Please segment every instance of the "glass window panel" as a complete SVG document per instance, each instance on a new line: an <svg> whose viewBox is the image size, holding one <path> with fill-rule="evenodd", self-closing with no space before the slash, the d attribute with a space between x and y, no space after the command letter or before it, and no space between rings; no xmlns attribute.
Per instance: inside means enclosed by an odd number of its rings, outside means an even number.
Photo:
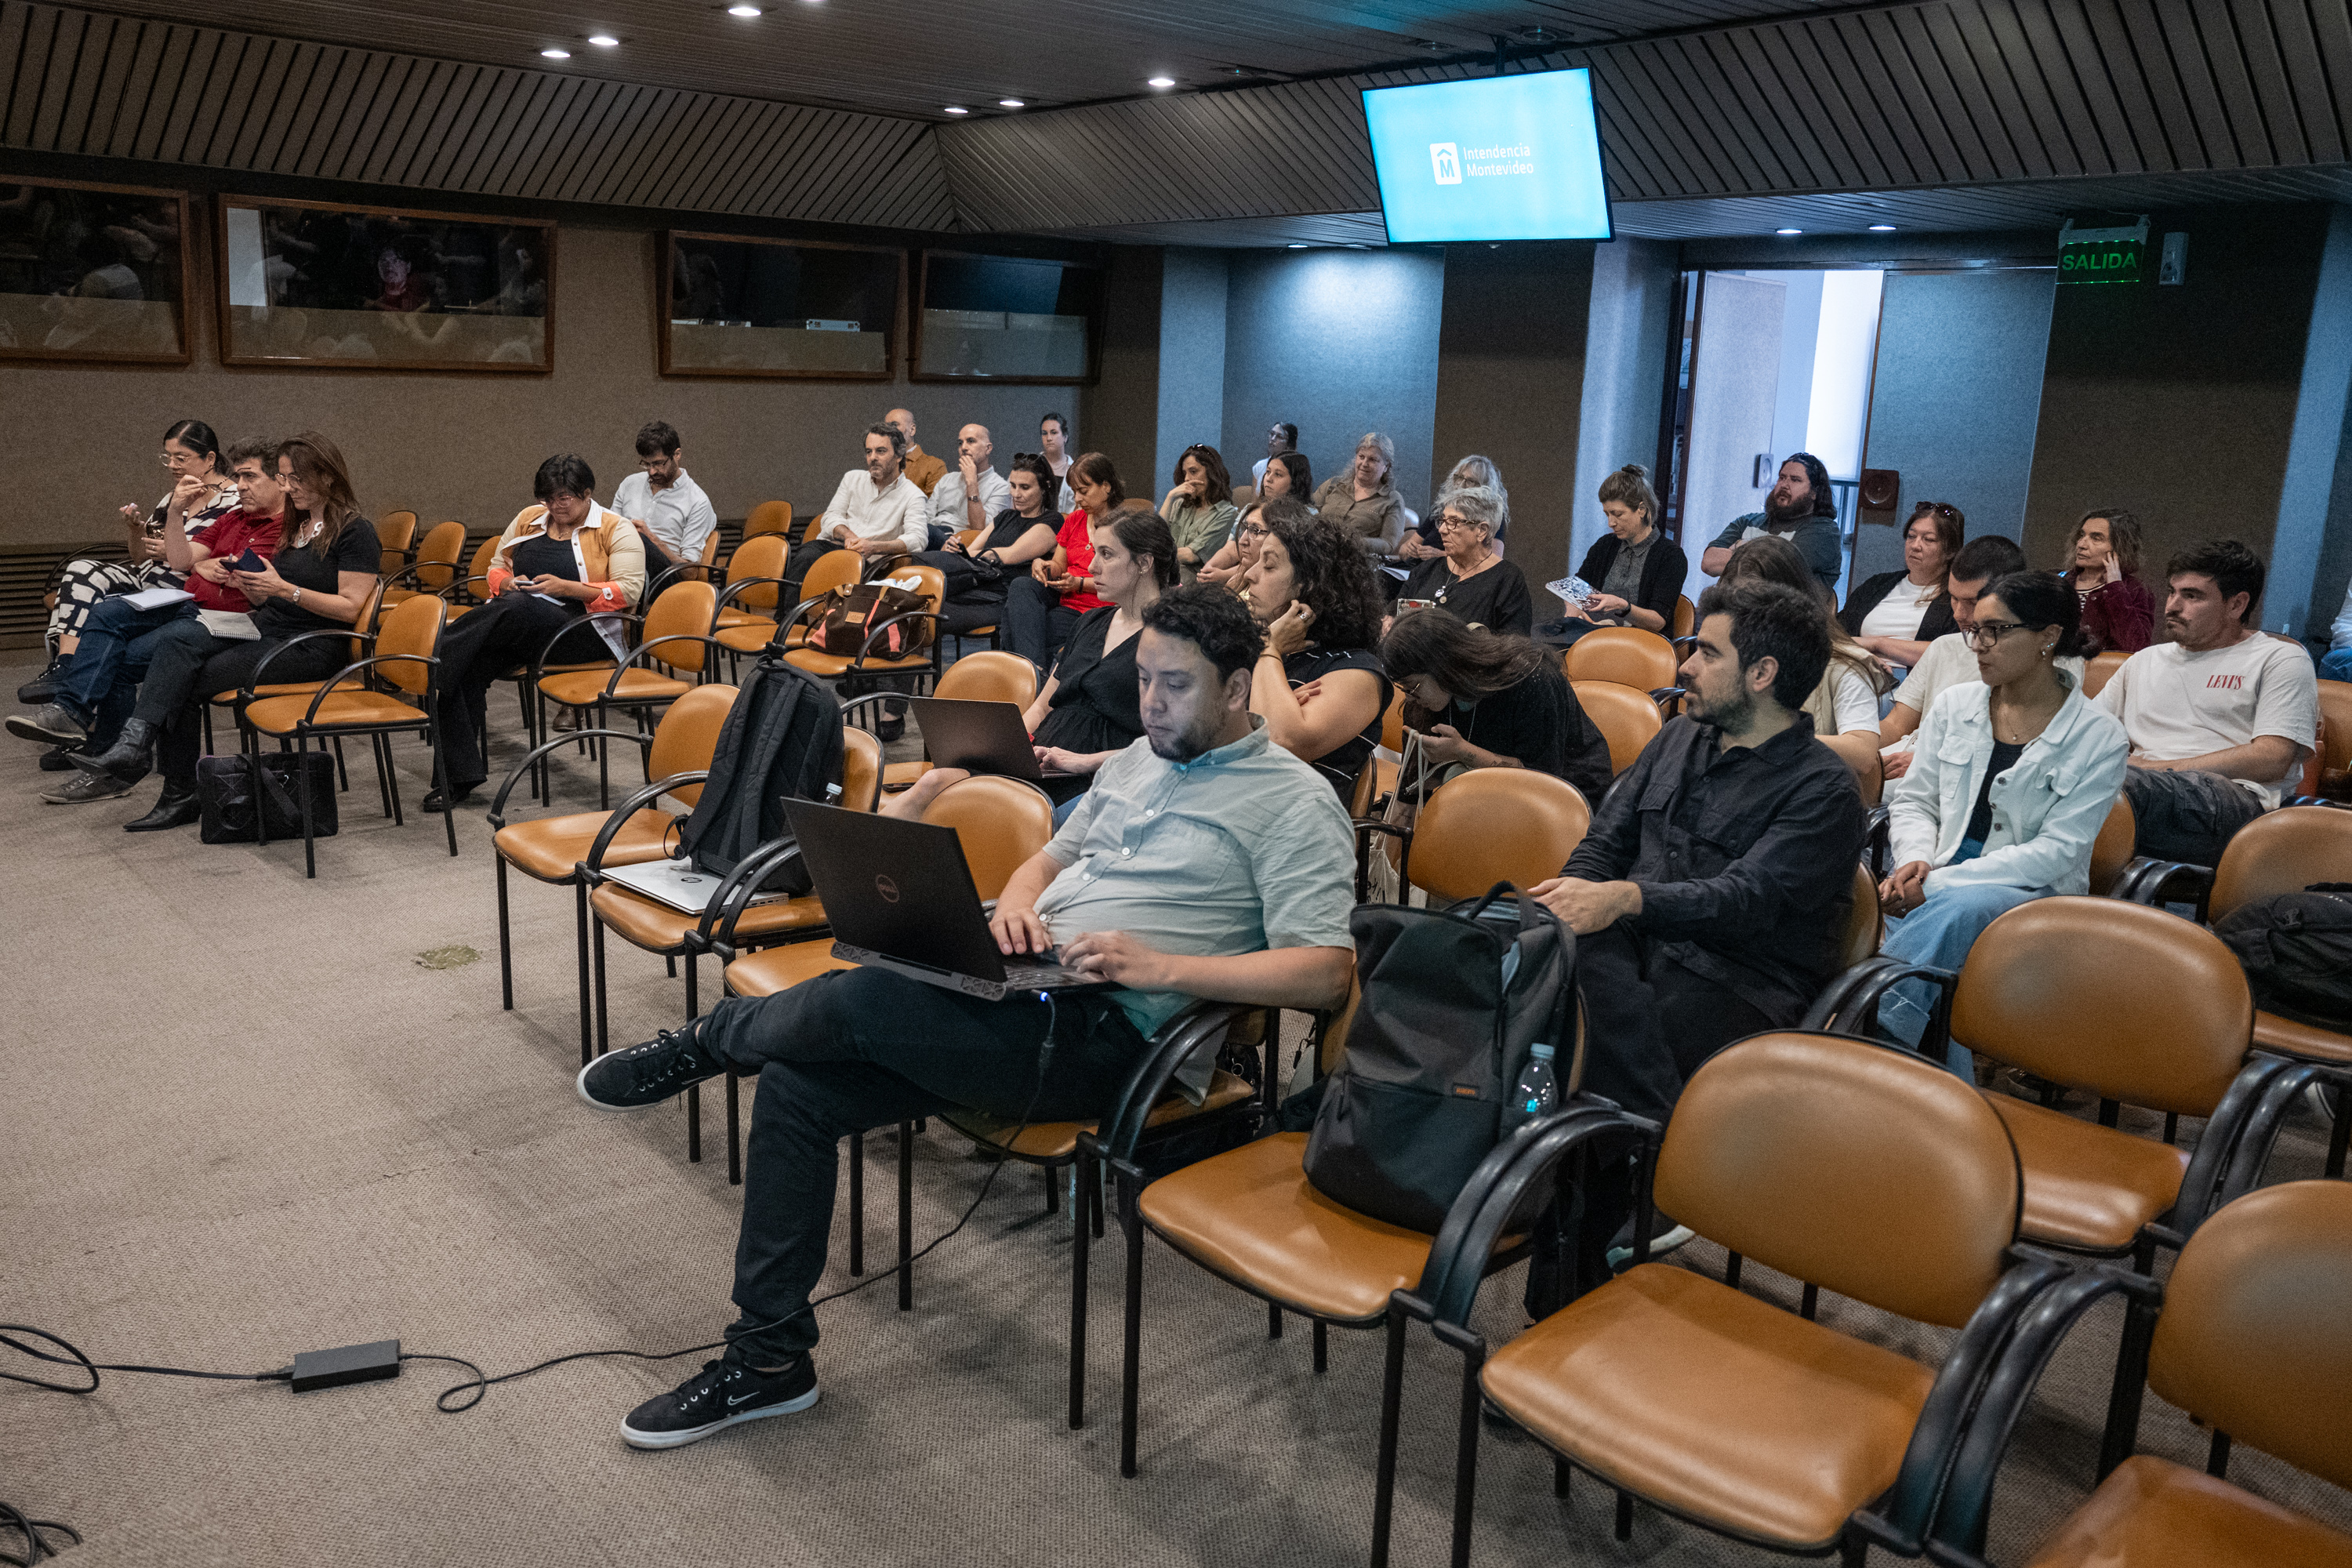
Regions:
<svg viewBox="0 0 2352 1568"><path fill-rule="evenodd" d="M896 322L904 272L903 253L894 249L672 233L668 237L664 374L887 380L893 373Z"/></svg>
<svg viewBox="0 0 2352 1568"><path fill-rule="evenodd" d="M184 361L188 358L185 333L184 195L174 192L36 182L0 184L0 358Z"/></svg>

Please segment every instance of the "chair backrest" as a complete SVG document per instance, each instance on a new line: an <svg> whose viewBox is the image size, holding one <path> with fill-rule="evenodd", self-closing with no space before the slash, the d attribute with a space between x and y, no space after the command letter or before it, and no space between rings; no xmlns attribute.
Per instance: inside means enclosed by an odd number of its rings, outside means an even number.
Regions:
<svg viewBox="0 0 2352 1568"><path fill-rule="evenodd" d="M943 699L1005 702L1026 708L1034 700L1037 686L1034 665L1019 654L989 649L967 655L948 668L938 682L933 695Z"/></svg>
<svg viewBox="0 0 2352 1568"><path fill-rule="evenodd" d="M2083 694L2087 699L2096 697L2129 656L2119 651L2111 650L2095 655L2086 665L2082 686Z"/></svg>
<svg viewBox="0 0 2352 1568"><path fill-rule="evenodd" d="M803 601L814 599L838 588L859 581L865 559L855 552L845 549L829 552L820 557L809 566L802 584Z"/></svg>
<svg viewBox="0 0 2352 1568"><path fill-rule="evenodd" d="M2325 806L2294 806L2266 813L2232 835L2220 860L2210 901L2210 915L2214 921L2252 900L2304 889L2313 883L2352 881L2352 813Z"/></svg>
<svg viewBox="0 0 2352 1568"><path fill-rule="evenodd" d="M742 537L746 540L764 533L788 534L792 524L792 508L788 502L778 500L758 502L751 510L742 526Z"/></svg>
<svg viewBox="0 0 2352 1568"><path fill-rule="evenodd" d="M1556 877L1590 826L1591 807L1575 787L1552 775L1527 769L1475 770L1447 782L1431 795L1415 825L1408 863L1410 880L1438 901L1478 897L1501 881L1525 889Z"/></svg>
<svg viewBox="0 0 2352 1568"><path fill-rule="evenodd" d="M716 590L707 582L680 580L673 583L656 599L644 622L642 645L667 637L697 637L707 635L715 614ZM709 646L699 641L680 640L660 643L647 656L674 671L699 672L704 668Z"/></svg>
<svg viewBox="0 0 2352 1568"><path fill-rule="evenodd" d="M462 522L448 521L435 524L417 549L413 564L417 567L416 579L418 586L425 591L434 592L447 586L455 579L457 563L464 550L467 530Z"/></svg>
<svg viewBox="0 0 2352 1568"><path fill-rule="evenodd" d="M2322 731L2319 748L2319 788L2323 793L2336 794L2343 792L2352 773L2352 682L2322 679L2317 682L2318 711Z"/></svg>
<svg viewBox="0 0 2352 1568"><path fill-rule="evenodd" d="M903 581L910 577L917 580L918 585L914 591L926 601L926 608L929 613L939 614L946 596L946 582L944 573L936 566L902 561L887 574L892 579Z"/></svg>
<svg viewBox="0 0 2352 1568"><path fill-rule="evenodd" d="M989 530L980 527L973 527L956 531L951 536L951 542L965 549L969 550L983 537Z"/></svg>
<svg viewBox="0 0 2352 1568"><path fill-rule="evenodd" d="M2137 830L2135 816L2126 797L2119 793L2093 846L2089 874L2089 888L2092 894L2104 896L2110 891L2135 853Z"/></svg>
<svg viewBox="0 0 2352 1568"><path fill-rule="evenodd" d="M1401 753L1403 743L1403 711L1406 697L1402 686L1394 688L1391 700L1383 713L1380 745L1392 753Z"/></svg>
<svg viewBox="0 0 2352 1568"><path fill-rule="evenodd" d="M1884 789L1884 773L1879 751L1880 738L1877 731L1851 731L1819 738L1847 764L1866 807L1874 807L1880 804Z"/></svg>
<svg viewBox="0 0 2352 1568"><path fill-rule="evenodd" d="M1676 638L1689 637L1695 632L1696 612L1694 602L1687 595L1677 595L1670 628L1670 637Z"/></svg>
<svg viewBox="0 0 2352 1568"><path fill-rule="evenodd" d="M1862 963L1878 953L1883 935L1884 921L1877 893L1877 884L1866 865L1857 863L1852 884L1852 906L1840 962L1843 970Z"/></svg>
<svg viewBox="0 0 2352 1568"><path fill-rule="evenodd" d="M2249 1053L2253 1008L2245 976L2234 954L2210 931L2160 910L2109 899L2055 897L2028 902L1994 920L1979 937L1961 969L1954 1007L1953 1034L1972 1049L2053 1081L2137 1106L2198 1116L2210 1115Z"/></svg>
<svg viewBox="0 0 2352 1568"><path fill-rule="evenodd" d="M379 572L385 574L395 573L406 563L406 553L415 535L418 519L415 511L395 508L374 520L381 551Z"/></svg>
<svg viewBox="0 0 2352 1568"><path fill-rule="evenodd" d="M745 538L729 560L725 581L730 587L748 578L776 578L782 575L787 545L782 534L770 533ZM773 611L780 591L772 583L746 588L731 603L738 609Z"/></svg>
<svg viewBox="0 0 2352 1568"><path fill-rule="evenodd" d="M467 577L469 582L484 580L498 549L501 537L500 533L493 533L483 541L477 548L468 565Z"/></svg>
<svg viewBox="0 0 2352 1568"><path fill-rule="evenodd" d="M2022 1187L2017 1155L2003 1121L1969 1083L1914 1054L1845 1037L1784 1031L1748 1037L1714 1055L1693 1075L1675 1105L1655 1172L1655 1198L1661 1210L1710 1240L1789 1275L1910 1319L1955 1328L1966 1322L2007 1266L2002 1253L2014 1242Z"/></svg>
<svg viewBox="0 0 2352 1568"><path fill-rule="evenodd" d="M714 565L718 563L722 544L722 536L719 530L713 528L708 535L698 557L698 563L707 566Z"/></svg>
<svg viewBox="0 0 2352 1568"><path fill-rule="evenodd" d="M2154 1392L2209 1426L2334 1483L2352 1487L2352 1336L2344 1331L2347 1303L2352 1301L2352 1186L2339 1181L2303 1181L2256 1190L2221 1207L2200 1226L2180 1253L2169 1279L2150 1352L2148 1383Z"/></svg>
<svg viewBox="0 0 2352 1568"><path fill-rule="evenodd" d="M881 742L870 731L845 724L841 807L845 809L868 812L877 810L884 772L884 749Z"/></svg>
<svg viewBox="0 0 2352 1568"><path fill-rule="evenodd" d="M823 522L823 511L810 515L801 532L801 541L804 542L814 540L817 536Z"/></svg>
<svg viewBox="0 0 2352 1568"><path fill-rule="evenodd" d="M1583 634L1565 651L1562 671L1571 682L1589 680L1610 681L1645 692L1678 684L1676 671L1678 660L1672 644L1657 634L1632 626L1606 626Z"/></svg>
<svg viewBox="0 0 2352 1568"><path fill-rule="evenodd" d="M736 686L715 683L697 686L670 704L657 726L646 755L647 783L679 773L708 770L713 759L719 733L738 693ZM687 784L673 792L675 798L690 805L699 799L702 784Z"/></svg>
<svg viewBox="0 0 2352 1568"><path fill-rule="evenodd" d="M997 897L1013 874L1042 849L1053 836L1053 804L1041 791L1024 782L1002 775L975 775L950 785L935 797L923 813L923 822L955 829L977 893L984 900Z"/></svg>
<svg viewBox="0 0 2352 1568"><path fill-rule="evenodd" d="M1663 722L1657 705L1643 690L1606 680L1578 680L1570 683L1577 702L1607 742L1613 774L1623 773L1661 730Z"/></svg>
<svg viewBox="0 0 2352 1568"><path fill-rule="evenodd" d="M447 605L436 595L421 595L402 602L382 616L373 652L378 657L406 655L430 658L436 655ZM415 697L425 694L433 672L425 664L406 660L373 667L373 673L386 682Z"/></svg>
<svg viewBox="0 0 2352 1568"><path fill-rule="evenodd" d="M378 625L383 614L383 584L380 578L366 590L352 623L353 637L349 646L348 659L356 662L369 656L370 647L359 640L361 637L374 634L379 628Z"/></svg>

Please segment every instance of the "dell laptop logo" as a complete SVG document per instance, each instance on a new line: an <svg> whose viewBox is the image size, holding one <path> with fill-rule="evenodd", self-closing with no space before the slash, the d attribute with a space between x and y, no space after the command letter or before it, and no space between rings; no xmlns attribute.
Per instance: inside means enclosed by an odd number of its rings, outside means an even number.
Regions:
<svg viewBox="0 0 2352 1568"><path fill-rule="evenodd" d="M895 904L900 900L897 883L887 875L877 875L874 884L877 893L884 901Z"/></svg>
<svg viewBox="0 0 2352 1568"><path fill-rule="evenodd" d="M1432 142L1430 149L1436 184L1443 185L1461 184L1463 178L1456 142Z"/></svg>

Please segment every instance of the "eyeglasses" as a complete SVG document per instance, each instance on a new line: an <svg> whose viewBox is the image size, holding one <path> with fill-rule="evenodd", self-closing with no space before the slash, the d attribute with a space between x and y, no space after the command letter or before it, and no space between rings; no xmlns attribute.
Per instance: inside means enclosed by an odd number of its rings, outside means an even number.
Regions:
<svg viewBox="0 0 2352 1568"><path fill-rule="evenodd" d="M1450 529L1466 529L1486 527L1485 523L1464 519L1451 514L1446 514L1438 519L1435 525L1441 531Z"/></svg>
<svg viewBox="0 0 2352 1568"><path fill-rule="evenodd" d="M159 462L167 467L175 467L181 464L194 461L194 455L163 452L158 454Z"/></svg>
<svg viewBox="0 0 2352 1568"><path fill-rule="evenodd" d="M1236 531L1235 537L1239 539L1262 539L1267 536L1271 531L1262 526L1246 526Z"/></svg>
<svg viewBox="0 0 2352 1568"><path fill-rule="evenodd" d="M2026 628L2023 623L1979 620L1969 634L1970 647L1979 651L1988 651L1996 647L2000 637L2011 632Z"/></svg>

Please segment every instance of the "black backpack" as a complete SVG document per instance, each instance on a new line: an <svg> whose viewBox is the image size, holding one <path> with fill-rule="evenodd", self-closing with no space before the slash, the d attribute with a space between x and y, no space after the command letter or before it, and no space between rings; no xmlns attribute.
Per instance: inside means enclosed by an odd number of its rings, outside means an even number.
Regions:
<svg viewBox="0 0 2352 1568"><path fill-rule="evenodd" d="M2257 1007L2336 1030L2352 1028L2352 884L2315 884L2310 889L2250 900L2217 922L2213 931L2240 958Z"/></svg>
<svg viewBox="0 0 2352 1568"><path fill-rule="evenodd" d="M782 803L787 797L831 804L837 796L843 762L841 704L827 686L778 657L762 656L745 680L721 728L707 783L682 832L681 853L703 871L724 878L761 845L787 837ZM814 886L798 856L793 856L763 878L759 890L804 897Z"/></svg>
<svg viewBox="0 0 2352 1568"><path fill-rule="evenodd" d="M1503 883L1473 904L1439 911L1392 905L1362 905L1350 916L1362 993L1340 1064L1325 1085L1305 1157L1305 1173L1315 1187L1359 1214L1433 1235L1478 1163L1523 1120L1508 1102L1537 1043L1553 1044L1563 1095L1573 1046L1574 938L1550 911Z"/></svg>

